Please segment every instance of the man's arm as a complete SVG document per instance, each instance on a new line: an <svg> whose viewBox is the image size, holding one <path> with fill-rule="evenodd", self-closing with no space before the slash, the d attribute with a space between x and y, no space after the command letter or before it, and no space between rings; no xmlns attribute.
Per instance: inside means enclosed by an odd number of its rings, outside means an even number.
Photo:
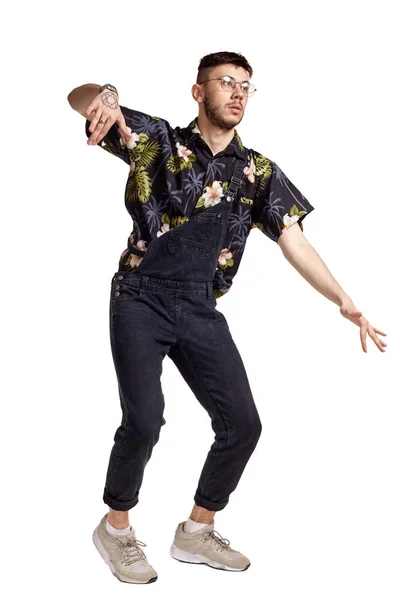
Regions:
<svg viewBox="0 0 400 600"><path fill-rule="evenodd" d="M69 94L67 98L69 103L73 109L80 113L80 114L86 118L88 117L85 112L87 108L92 102L96 96L100 93L100 85L88 83L73 89Z"/></svg>
<svg viewBox="0 0 400 600"><path fill-rule="evenodd" d="M85 130L88 137L87 141L88 145L98 145L113 154L121 158L130 165L127 148L121 146L131 139L131 130L127 128L124 115L119 104L118 93L106 89L101 91L101 86L96 84L85 84L72 90L67 98L72 108L78 112L86 119ZM132 112L127 108L125 112ZM125 142L121 137L121 134L125 138Z"/></svg>
<svg viewBox="0 0 400 600"><path fill-rule="evenodd" d="M351 299L342 289L316 251L309 243L295 223L283 231L278 240L278 244L287 260L313 287L327 298L339 306L341 315L360 327L360 337L363 350L367 352L366 334L370 336L381 351L385 352L386 343L381 340L377 334L387 336L384 332L372 326L362 313L355 306Z"/></svg>
<svg viewBox="0 0 400 600"><path fill-rule="evenodd" d="M283 254L288 261L313 287L327 298L339 306L342 306L343 302L349 299L348 295L344 291L333 277L326 265L313 247L308 241L296 223L283 231L277 242Z"/></svg>

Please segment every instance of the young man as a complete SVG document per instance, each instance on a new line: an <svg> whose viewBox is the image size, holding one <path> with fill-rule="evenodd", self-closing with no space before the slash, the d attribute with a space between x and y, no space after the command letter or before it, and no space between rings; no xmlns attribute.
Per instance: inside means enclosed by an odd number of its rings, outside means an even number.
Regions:
<svg viewBox="0 0 400 600"><path fill-rule="evenodd" d="M385 345L376 334L387 335L371 326L333 277L303 234L302 220L314 209L274 161L243 145L236 129L255 90L250 81L253 69L242 55L223 51L202 57L192 95L198 106L198 116L186 127L173 127L165 120L120 105L116 87L87 84L73 90L67 97L72 107L85 117L89 145L96 144L130 165L124 201L134 225L112 280L110 304L110 336L123 416L121 424L115 432L103 497L109 508L92 535L94 543L114 574L123 582L146 583L157 580L157 572L150 566L129 522L128 511L137 504L143 473L163 424L164 399L160 381L163 357L168 354L210 417L215 437L201 473L190 518L178 525L170 554L183 562L205 563L218 569L242 571L251 566L248 557L230 547L230 543L214 530L214 514L226 506L260 437L261 425L242 360L231 335L224 315L215 309L217 299L229 292L251 230L256 228L278 244L285 257L314 288L340 307L340 313L360 327L362 346L365 352L367 332L382 352Z"/></svg>

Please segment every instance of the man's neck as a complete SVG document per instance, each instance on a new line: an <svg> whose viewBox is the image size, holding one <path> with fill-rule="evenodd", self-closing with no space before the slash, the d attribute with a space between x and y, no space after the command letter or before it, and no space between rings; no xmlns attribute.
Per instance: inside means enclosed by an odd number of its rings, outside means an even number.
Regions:
<svg viewBox="0 0 400 600"><path fill-rule="evenodd" d="M209 120L201 115L199 115L197 122L202 136L214 155L215 155L224 150L232 140L235 134L235 129L228 130L224 130L211 124Z"/></svg>

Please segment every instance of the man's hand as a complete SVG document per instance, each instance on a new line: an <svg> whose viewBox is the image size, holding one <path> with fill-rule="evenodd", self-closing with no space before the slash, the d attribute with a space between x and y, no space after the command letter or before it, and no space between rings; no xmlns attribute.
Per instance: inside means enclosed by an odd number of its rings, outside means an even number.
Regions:
<svg viewBox="0 0 400 600"><path fill-rule="evenodd" d="M92 134L87 141L87 145L97 145L104 137L115 122L117 123L120 132L127 141L131 138L131 134L127 128L124 117L120 109L118 102L118 97L116 93L109 90L105 89L94 98L90 105L86 109L85 114L91 122L89 130ZM105 123L100 123L101 119Z"/></svg>
<svg viewBox="0 0 400 600"><path fill-rule="evenodd" d="M383 352L385 352L384 346L388 345L379 339L378 334L386 336L387 334L370 325L367 319L363 317L361 312L357 310L355 306L351 300L348 298L343 301L340 307L340 313L346 318L360 327L360 337L363 350L367 353L366 334L367 332L373 340L378 348Z"/></svg>

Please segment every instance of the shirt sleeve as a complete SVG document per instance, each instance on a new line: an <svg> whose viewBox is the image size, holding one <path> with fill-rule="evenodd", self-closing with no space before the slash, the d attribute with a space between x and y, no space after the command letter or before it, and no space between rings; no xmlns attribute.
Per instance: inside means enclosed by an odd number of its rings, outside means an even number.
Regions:
<svg viewBox="0 0 400 600"><path fill-rule="evenodd" d="M259 176L252 209L252 226L259 229L272 240L277 242L284 230L296 223L303 229L301 222L314 208L307 199L295 186L276 163L263 157L262 170Z"/></svg>
<svg viewBox="0 0 400 600"><path fill-rule="evenodd" d="M131 164L132 156L129 151L136 147L137 143L141 141L140 134L145 134L149 138L158 137L166 130L171 129L168 122L158 117L153 117L145 113L119 105L125 120L127 128L132 132L132 138L127 141L120 133L116 122L113 124L105 136L99 141L97 145L115 156L123 160L126 164ZM92 134L89 130L91 122L86 118L85 131L88 139Z"/></svg>

